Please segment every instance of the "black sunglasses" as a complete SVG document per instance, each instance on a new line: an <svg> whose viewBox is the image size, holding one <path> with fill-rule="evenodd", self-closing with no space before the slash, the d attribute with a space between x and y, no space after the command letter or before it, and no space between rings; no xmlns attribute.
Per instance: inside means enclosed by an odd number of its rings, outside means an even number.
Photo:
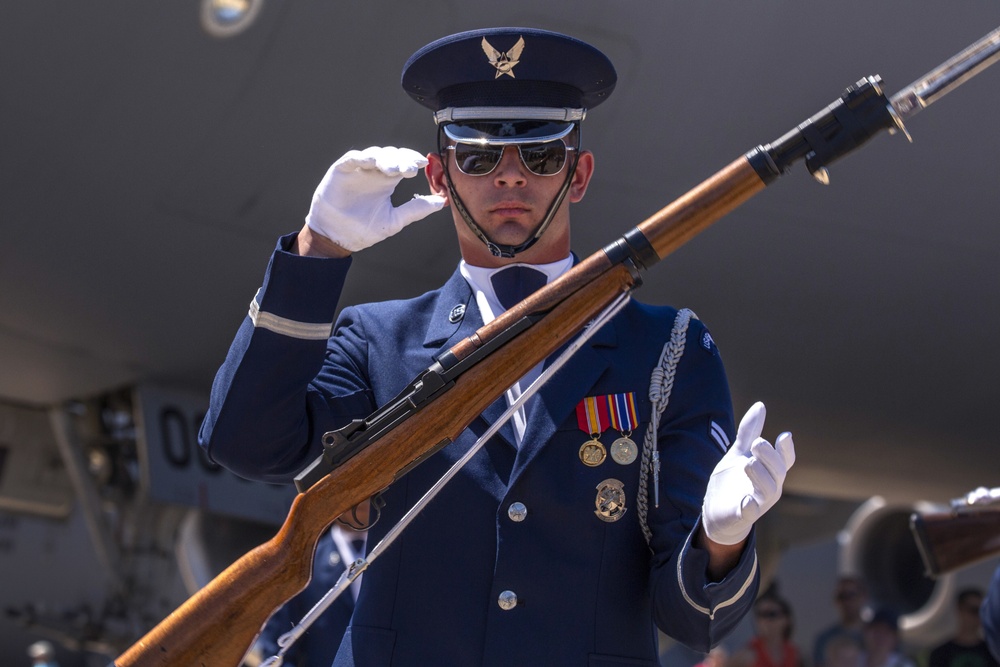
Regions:
<svg viewBox="0 0 1000 667"><path fill-rule="evenodd" d="M545 142L498 144L478 144L459 143L447 146L445 150L454 150L457 167L462 173L472 176L484 176L492 172L502 159L503 151L506 146L516 146L522 163L531 173L541 176L551 176L559 174L562 170L567 158L567 152L575 149L565 145L561 139Z"/></svg>

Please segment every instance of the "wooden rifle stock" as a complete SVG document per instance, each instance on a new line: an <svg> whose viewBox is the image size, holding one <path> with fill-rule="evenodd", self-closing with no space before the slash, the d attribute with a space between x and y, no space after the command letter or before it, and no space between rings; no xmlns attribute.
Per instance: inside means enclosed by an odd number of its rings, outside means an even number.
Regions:
<svg viewBox="0 0 1000 667"><path fill-rule="evenodd" d="M911 528L926 568L927 575L934 577L954 571L990 557L1000 555L1000 507L993 506L983 508L921 513L914 513L911 517Z"/></svg>

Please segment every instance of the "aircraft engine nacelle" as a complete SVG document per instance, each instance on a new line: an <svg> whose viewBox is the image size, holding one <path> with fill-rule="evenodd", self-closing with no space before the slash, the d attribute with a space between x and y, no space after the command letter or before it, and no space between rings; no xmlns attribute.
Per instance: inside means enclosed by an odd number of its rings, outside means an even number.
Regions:
<svg viewBox="0 0 1000 667"><path fill-rule="evenodd" d="M900 614L900 626L904 640L916 644L929 646L945 639L953 625L956 573L942 575L935 579L927 576L923 561L910 528L910 518L913 513L940 509L930 504L890 504L880 497L872 497L855 511L838 537L840 572L860 575L866 582L872 607L888 606Z"/></svg>

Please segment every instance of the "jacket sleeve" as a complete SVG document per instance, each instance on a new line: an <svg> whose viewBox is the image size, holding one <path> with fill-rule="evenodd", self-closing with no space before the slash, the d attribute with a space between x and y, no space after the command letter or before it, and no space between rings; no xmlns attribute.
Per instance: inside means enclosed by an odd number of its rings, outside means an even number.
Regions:
<svg viewBox="0 0 1000 667"><path fill-rule="evenodd" d="M295 235L282 237L269 262L263 285L257 292L213 384L209 407L198 438L210 458L246 478L269 482L287 482L321 452L320 439L323 433L374 410L367 384L364 339L349 327L332 343L333 318L351 260L304 257L288 252ZM339 376L320 387L316 379L326 359L333 357Z"/></svg>
<svg viewBox="0 0 1000 667"><path fill-rule="evenodd" d="M752 531L737 566L722 580L712 583L707 579L708 553L692 544L700 524L700 514L709 477L734 438L735 430L728 385L718 350L708 331L701 322L692 318L688 327L684 353L677 365L671 395L661 418L657 439L661 462L659 508L649 507L650 546L652 550L651 594L657 625L667 634L695 650L706 652L728 635L751 607L760 582Z"/></svg>

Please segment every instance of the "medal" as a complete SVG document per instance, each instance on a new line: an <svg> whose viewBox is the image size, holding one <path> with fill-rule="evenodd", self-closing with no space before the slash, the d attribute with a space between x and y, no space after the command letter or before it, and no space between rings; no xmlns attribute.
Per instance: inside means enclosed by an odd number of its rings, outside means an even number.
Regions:
<svg viewBox="0 0 1000 667"><path fill-rule="evenodd" d="M584 464L592 467L600 465L607 456L607 452L600 440L601 435L609 426L619 431L621 437L615 440L610 449L611 457L619 465L629 465L637 459L638 447L630 436L639 421L633 392L626 393L586 397L576 407L579 428L592 438L580 446L579 457Z"/></svg>
<svg viewBox="0 0 1000 667"><path fill-rule="evenodd" d="M606 450L602 443L596 438L586 442L579 448L579 458L584 464L591 467L595 467L603 463L606 457Z"/></svg>
<svg viewBox="0 0 1000 667"><path fill-rule="evenodd" d="M610 423L605 397L587 397L578 404L576 410L579 428L589 435L591 439L583 443L579 450L579 458L581 462L590 467L595 467L603 463L607 454L605 447L600 441L600 436Z"/></svg>
<svg viewBox="0 0 1000 667"><path fill-rule="evenodd" d="M630 436L633 430L638 425L638 418L633 391L628 393L607 395L609 419L612 427L620 432L621 437L614 441L611 447L611 457L617 464L628 465L636 460L638 453L638 448Z"/></svg>
<svg viewBox="0 0 1000 667"><path fill-rule="evenodd" d="M612 459L617 463L623 465L628 465L636 460L638 453L637 444L624 434L623 437L616 439L611 446L610 450Z"/></svg>
<svg viewBox="0 0 1000 667"><path fill-rule="evenodd" d="M597 495L595 501L595 515L604 522L614 522L620 519L626 511L625 503L626 501L623 482L612 478L603 481L597 487Z"/></svg>

